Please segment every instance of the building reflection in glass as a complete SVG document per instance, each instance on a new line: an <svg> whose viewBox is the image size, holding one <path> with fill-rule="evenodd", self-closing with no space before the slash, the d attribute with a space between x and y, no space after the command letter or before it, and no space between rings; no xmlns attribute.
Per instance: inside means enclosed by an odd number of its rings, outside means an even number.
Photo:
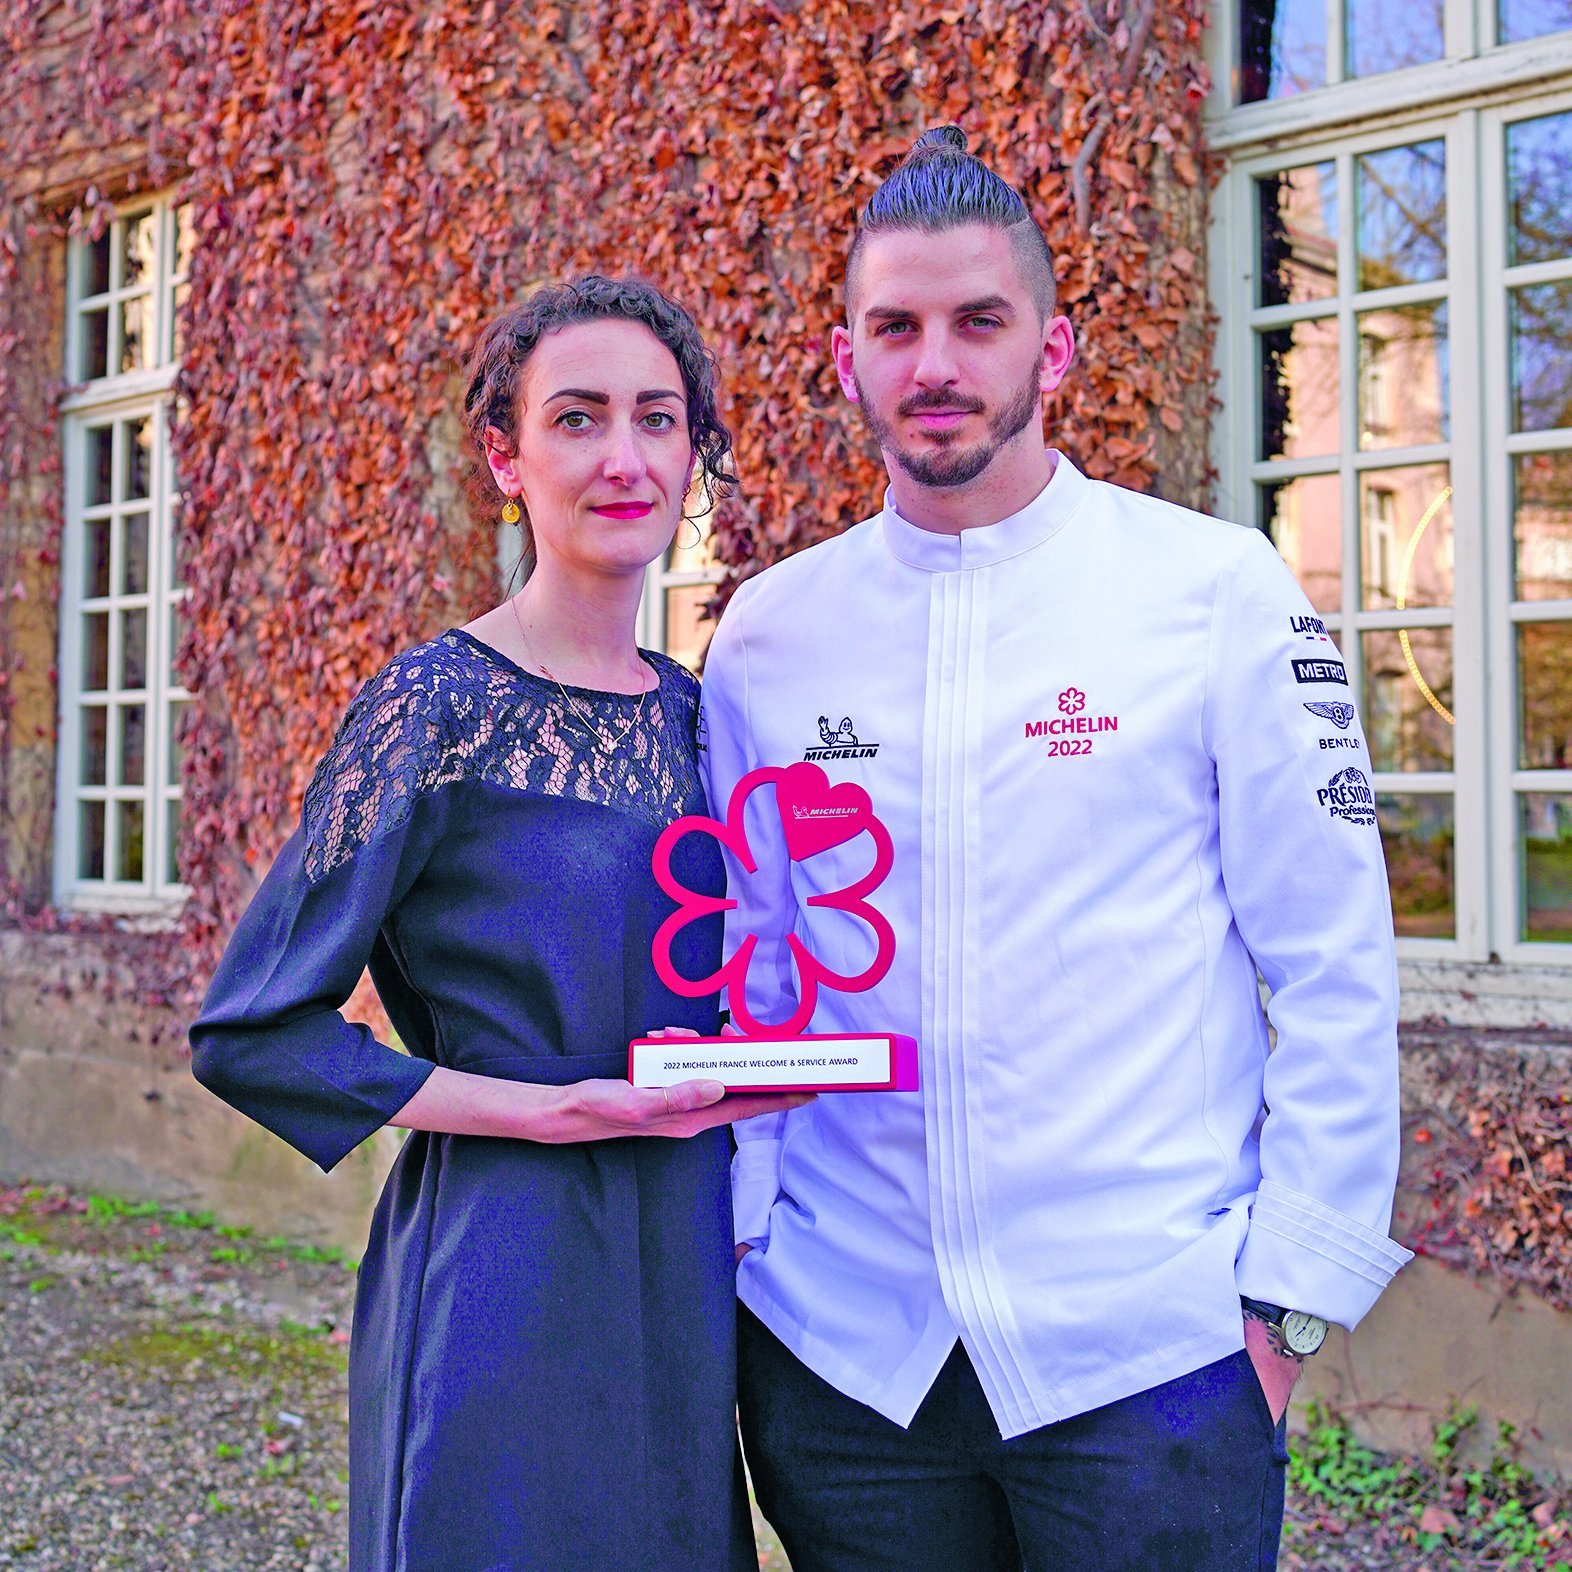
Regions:
<svg viewBox="0 0 1572 1572"><path fill-rule="evenodd" d="M1514 461L1514 534L1516 554L1516 595L1521 601L1572 598L1572 450L1517 455Z"/></svg>
<svg viewBox="0 0 1572 1572"><path fill-rule="evenodd" d="M1243 104L1289 96L1325 85L1327 78L1326 45L1326 0L1244 0L1240 7L1240 97Z"/></svg>
<svg viewBox="0 0 1572 1572"><path fill-rule="evenodd" d="M1523 865L1520 884L1523 894L1520 934L1525 941L1566 941L1572 938L1572 796L1550 793L1525 793L1520 796L1520 829Z"/></svg>
<svg viewBox="0 0 1572 1572"><path fill-rule="evenodd" d="M1278 172L1256 181L1258 213L1258 305L1270 306L1330 298L1337 293L1337 187L1335 163L1329 161Z"/></svg>
<svg viewBox="0 0 1572 1572"><path fill-rule="evenodd" d="M1448 606L1452 603L1454 563L1452 497L1447 464L1432 464L1363 472L1360 477L1361 512L1362 606L1366 610Z"/></svg>
<svg viewBox="0 0 1572 1572"><path fill-rule="evenodd" d="M1447 275L1446 161L1444 140L1438 138L1361 155L1355 159L1356 248L1358 259L1358 289L1371 290L1439 280Z"/></svg>
<svg viewBox="0 0 1572 1572"><path fill-rule="evenodd" d="M1341 608L1341 569L1340 477L1336 473L1301 477L1259 487L1259 523L1297 579L1316 611L1336 616Z"/></svg>
<svg viewBox="0 0 1572 1572"><path fill-rule="evenodd" d="M1258 335L1260 362L1260 458L1285 459L1331 455L1339 450L1340 382L1338 348L1338 326L1335 318L1318 318L1261 331Z"/></svg>
<svg viewBox="0 0 1572 1572"><path fill-rule="evenodd" d="M1455 938L1454 851L1455 836L1453 799L1450 794L1377 794L1377 816L1389 878L1395 930L1400 937Z"/></svg>
<svg viewBox="0 0 1572 1572"><path fill-rule="evenodd" d="M1513 266L1558 260L1572 254L1572 111L1515 122L1507 126L1506 139L1510 213L1508 264ZM1567 26L1572 27L1572 0L1566 0Z"/></svg>
<svg viewBox="0 0 1572 1572"><path fill-rule="evenodd" d="M1525 769L1548 768L1572 768L1572 621L1523 623L1517 627L1520 728L1519 767Z"/></svg>
<svg viewBox="0 0 1572 1572"><path fill-rule="evenodd" d="M1513 403L1513 430L1534 431L1572 427L1572 280L1561 280L1510 290L1510 351Z"/></svg>
<svg viewBox="0 0 1572 1572"><path fill-rule="evenodd" d="M1449 771L1453 764L1452 632L1447 626L1375 630L1362 632L1364 717L1373 768L1387 772Z"/></svg>
<svg viewBox="0 0 1572 1572"><path fill-rule="evenodd" d="M1363 451L1434 444L1449 439L1449 372L1446 303L1440 302L1364 311L1356 318L1359 336L1359 446Z"/></svg>

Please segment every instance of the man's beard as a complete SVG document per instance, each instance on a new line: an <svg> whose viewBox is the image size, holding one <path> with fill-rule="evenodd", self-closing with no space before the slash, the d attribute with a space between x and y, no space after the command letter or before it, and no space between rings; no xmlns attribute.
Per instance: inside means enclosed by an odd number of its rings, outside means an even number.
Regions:
<svg viewBox="0 0 1572 1572"><path fill-rule="evenodd" d="M912 453L900 446L894 426L878 413L854 373L861 409L878 446L917 484L934 490L964 486L984 471L999 451L1036 420L1041 420L1041 394L1038 369L1035 365L1028 379L1007 403L988 419L988 438L972 447L955 447L952 433L943 432L932 435L937 447L926 453ZM926 409L957 408L980 414L985 407L977 400L935 391L912 396L898 406L898 416L910 415Z"/></svg>

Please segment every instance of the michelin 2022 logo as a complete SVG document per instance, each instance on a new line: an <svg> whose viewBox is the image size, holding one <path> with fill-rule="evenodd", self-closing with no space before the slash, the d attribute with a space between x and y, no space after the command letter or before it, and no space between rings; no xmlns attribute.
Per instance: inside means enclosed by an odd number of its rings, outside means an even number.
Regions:
<svg viewBox="0 0 1572 1572"><path fill-rule="evenodd" d="M1358 767L1350 767L1333 774L1326 787L1317 792L1318 803L1326 807L1331 817L1358 825L1373 826L1376 822L1373 792L1368 779Z"/></svg>

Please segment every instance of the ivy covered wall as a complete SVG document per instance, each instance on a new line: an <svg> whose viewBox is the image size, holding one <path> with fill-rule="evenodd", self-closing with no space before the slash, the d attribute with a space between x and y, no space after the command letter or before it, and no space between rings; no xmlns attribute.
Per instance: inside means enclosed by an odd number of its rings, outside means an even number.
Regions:
<svg viewBox="0 0 1572 1572"><path fill-rule="evenodd" d="M978 149L1027 193L1059 253L1062 297L1082 336L1082 364L1054 413L1061 439L1092 474L1199 502L1205 474L1209 346L1198 245L1205 210L1199 139L1201 0L821 3L592 0L522 7L387 0L23 0L1 25L8 89L0 108L0 508L4 580L49 597L59 515L55 430L58 379L40 374L38 256L104 220L106 205L132 189L176 184L192 205L196 240L175 451L185 497L182 558L192 594L178 665L199 701L186 738L181 874L193 891L173 960L209 957L293 818L311 765L356 686L389 654L493 599L492 532L460 505L451 407L455 364L483 321L533 281L586 268L646 273L687 301L721 354L743 488L717 525L723 561L742 575L871 511L881 483L876 454L836 387L826 352L850 222L882 171L925 124L958 119ZM40 817L8 774L0 807L13 916L36 912L43 894L22 864ZM13 695L40 676L13 602L0 620L0 694ZM13 754L19 712L0 709Z"/></svg>

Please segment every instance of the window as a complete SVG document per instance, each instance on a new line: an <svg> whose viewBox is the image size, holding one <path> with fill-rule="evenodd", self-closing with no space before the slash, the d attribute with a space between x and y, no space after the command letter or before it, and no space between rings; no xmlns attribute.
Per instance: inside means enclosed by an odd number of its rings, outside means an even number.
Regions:
<svg viewBox="0 0 1572 1572"><path fill-rule="evenodd" d="M1490 263L1501 279L1489 302L1486 336L1497 335L1490 380L1504 396L1502 516L1511 520L1508 616L1512 634L1517 695L1513 786L1518 834L1520 938L1529 943L1572 941L1572 597L1566 550L1572 537L1572 111L1572 105L1550 114L1512 116L1491 127L1491 153L1503 163L1506 212L1490 247Z"/></svg>
<svg viewBox="0 0 1572 1572"><path fill-rule="evenodd" d="M1317 0L1235 1L1214 40L1226 78L1212 113L1214 137L1232 156L1216 210L1214 281L1225 414L1217 427L1221 510L1266 530L1337 637L1365 719L1400 946L1412 958L1572 960L1572 174L1572 0Z"/></svg>
<svg viewBox="0 0 1572 1572"><path fill-rule="evenodd" d="M713 553L706 517L694 522L680 522L672 547L649 569L641 610L640 644L662 650L697 673L715 625L702 614L723 572Z"/></svg>
<svg viewBox="0 0 1572 1572"><path fill-rule="evenodd" d="M183 894L175 869L180 810L179 721L189 699L172 672L182 591L174 551L179 496L169 457L168 428L178 347L176 307L185 294L190 238L185 212L162 199L126 206L97 239L72 242L68 263L67 368L80 389L64 402L65 528L62 557L59 780L56 843L56 897L60 904L118 910L157 909Z"/></svg>
<svg viewBox="0 0 1572 1572"><path fill-rule="evenodd" d="M1240 98L1245 104L1305 92L1347 80L1440 60L1445 52L1445 0L1256 0L1239 7Z"/></svg>

